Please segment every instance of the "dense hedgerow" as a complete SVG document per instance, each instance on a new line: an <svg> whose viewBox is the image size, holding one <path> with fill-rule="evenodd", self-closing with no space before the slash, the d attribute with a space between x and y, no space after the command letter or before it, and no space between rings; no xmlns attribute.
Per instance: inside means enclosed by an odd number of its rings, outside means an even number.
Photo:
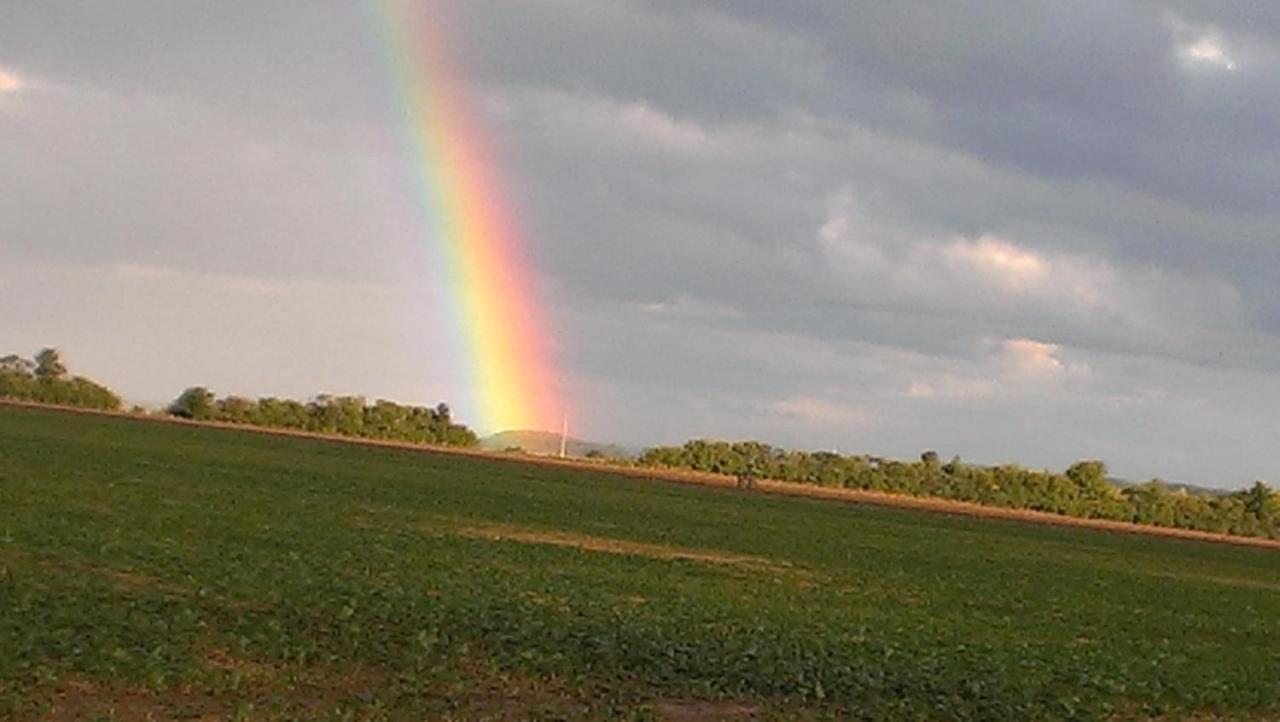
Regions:
<svg viewBox="0 0 1280 722"><path fill-rule="evenodd" d="M70 375L58 352L47 347L30 360L11 354L0 359L0 397L42 403L117 411L121 405L121 399L109 389L87 378Z"/></svg>
<svg viewBox="0 0 1280 722"><path fill-rule="evenodd" d="M841 455L829 452L786 451L755 441L737 442L693 440L680 447L649 448L637 461L644 466L679 468L726 474L745 474L798 483L945 498L1001 507L1042 511L1077 517L1106 519L1229 534L1275 538L1280 537L1280 496L1261 481L1244 491L1228 494L1198 493L1183 489L1173 489L1158 480L1135 486L1119 485L1108 478L1106 466L1101 461L1081 461L1061 473L1023 468L1016 465L982 466L963 463L958 457L943 464L935 452L925 452L919 461L898 461L863 455Z"/></svg>
<svg viewBox="0 0 1280 722"><path fill-rule="evenodd" d="M367 403L363 397L321 395L306 404L292 399L264 398L257 400L234 396L218 398L205 387L192 387L183 392L169 407L168 412L178 417L325 433L376 439L473 447L478 441L476 434L466 426L455 422L448 406L442 403L433 408L403 405L385 400Z"/></svg>
<svg viewBox="0 0 1280 722"><path fill-rule="evenodd" d="M183 392L166 410L170 415L196 420L217 421L408 442L471 446L477 443L477 435L465 425L455 422L448 406L442 403L433 408L403 405L384 400L369 404L361 397L321 395L306 403L289 399L265 398L256 400L233 396L220 399L204 387L192 387ZM70 375L57 349L45 348L31 360L13 354L0 358L0 398L113 411L123 408L120 397L104 386L83 377Z"/></svg>

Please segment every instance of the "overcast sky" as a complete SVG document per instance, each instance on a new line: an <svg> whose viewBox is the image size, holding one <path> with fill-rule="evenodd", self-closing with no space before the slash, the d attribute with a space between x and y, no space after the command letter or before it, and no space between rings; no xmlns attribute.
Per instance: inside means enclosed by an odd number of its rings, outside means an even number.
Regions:
<svg viewBox="0 0 1280 722"><path fill-rule="evenodd" d="M578 436L636 445L678 442L690 437L758 438L782 445L911 457L928 448L974 460L1061 468L1078 458L1103 457L1118 475L1236 486L1280 473L1280 3L1255 2L715 0L438 0L525 224ZM141 402L164 402L195 382L225 393L306 397L323 390L426 403L463 399L453 331L431 320L443 289L435 288L390 83L369 9L361 2L3 1L0 19L0 354L59 345L72 367Z"/></svg>

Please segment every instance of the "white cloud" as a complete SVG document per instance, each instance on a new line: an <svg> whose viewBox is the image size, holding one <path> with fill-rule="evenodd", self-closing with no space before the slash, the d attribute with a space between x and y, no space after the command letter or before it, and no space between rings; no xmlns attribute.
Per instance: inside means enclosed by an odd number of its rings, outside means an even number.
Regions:
<svg viewBox="0 0 1280 722"><path fill-rule="evenodd" d="M1234 71L1237 67L1235 61L1227 55L1220 38L1213 35L1209 35L1200 38L1192 43L1180 46L1177 52L1183 61L1190 64L1206 64Z"/></svg>
<svg viewBox="0 0 1280 722"><path fill-rule="evenodd" d="M1066 368L1062 361L1055 355L1062 349L1058 344L1046 343L1024 338L1004 340L1003 349L1009 371L1015 375L1023 377L1038 377L1058 374Z"/></svg>
<svg viewBox="0 0 1280 722"><path fill-rule="evenodd" d="M1021 291L1045 280L1050 270L1050 264L1040 256L987 233L973 240L959 239L941 249L941 253L951 265L961 269L974 271L1012 290Z"/></svg>
<svg viewBox="0 0 1280 722"><path fill-rule="evenodd" d="M830 289L848 306L906 315L916 324L926 319L969 328L971 337L1034 338L1041 342L1094 347L1123 348L1187 358L1203 355L1203 339L1216 338L1215 343L1237 345L1241 338L1226 339L1245 312L1239 291L1223 279L1194 276L1147 265L1124 264L1097 254L1039 249L1026 239L991 233L949 238L937 229L915 225L891 208L877 208L872 213L847 189L835 193L813 237L822 253L819 274L827 276ZM1033 347L1025 346L1012 351L1029 355Z"/></svg>
<svg viewBox="0 0 1280 722"><path fill-rule="evenodd" d="M906 225L877 218L858 201L851 189L845 188L833 194L828 203L827 215L817 232L817 239L836 272L857 276L863 281L877 279L892 286L895 292L917 298L945 296L947 305L953 305L960 287L994 287L1007 294L1041 293L1062 275L1052 259L992 233L941 241L931 229L918 231Z"/></svg>
<svg viewBox="0 0 1280 722"><path fill-rule="evenodd" d="M1088 388L1082 385L1092 381L1090 366L1085 363L1066 360L1063 345L1021 337L1002 339L986 339L985 353L974 359L950 358L946 359L923 357L905 360L906 369L913 377L901 394L911 399L926 400L950 399L971 400L987 398L1021 399L1029 393L1039 395L1064 391L1079 392Z"/></svg>
<svg viewBox="0 0 1280 722"><path fill-rule="evenodd" d="M1237 69L1236 59L1229 53L1228 44L1221 30L1213 26L1192 24L1173 14L1168 14L1167 21L1174 38L1176 56L1186 67L1205 66L1232 71Z"/></svg>

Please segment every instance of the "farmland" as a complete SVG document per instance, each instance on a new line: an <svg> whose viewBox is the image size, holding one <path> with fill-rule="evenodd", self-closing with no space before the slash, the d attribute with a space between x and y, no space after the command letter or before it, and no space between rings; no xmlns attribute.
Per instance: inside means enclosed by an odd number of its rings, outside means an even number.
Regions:
<svg viewBox="0 0 1280 722"><path fill-rule="evenodd" d="M19 719L658 719L743 718L990 719L1272 719L1280 715L1280 552L684 486L571 469L0 406L0 716Z"/></svg>

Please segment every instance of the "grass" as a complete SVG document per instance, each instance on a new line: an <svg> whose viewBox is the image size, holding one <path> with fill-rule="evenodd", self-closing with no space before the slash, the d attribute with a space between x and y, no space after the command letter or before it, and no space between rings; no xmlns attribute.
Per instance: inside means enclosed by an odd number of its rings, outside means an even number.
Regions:
<svg viewBox="0 0 1280 722"><path fill-rule="evenodd" d="M1266 550L840 504L628 479L592 472L0 406L0 717L20 719L698 719L702 718L1027 719L1275 719L1280 710L1280 554Z"/></svg>

